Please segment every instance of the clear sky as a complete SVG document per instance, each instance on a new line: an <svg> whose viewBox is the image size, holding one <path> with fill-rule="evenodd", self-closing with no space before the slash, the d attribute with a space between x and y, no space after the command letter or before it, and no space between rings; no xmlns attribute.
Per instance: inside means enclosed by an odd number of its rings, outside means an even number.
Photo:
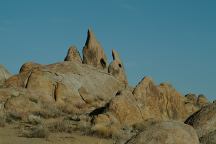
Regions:
<svg viewBox="0 0 216 144"><path fill-rule="evenodd" d="M135 85L145 76L149 76L153 78L156 83L167 82L171 83L182 95L190 92L205 95L211 100L216 99L216 4L216 0L105 0L6 0L0 0L0 63L4 65L13 73L17 73L21 65L28 61L32 61L44 64L47 64L63 60L70 45L76 45L81 52L86 39L86 34L88 27L92 28L97 38L102 45L110 61L111 61L111 49L115 48L120 54L126 68L130 84Z"/></svg>

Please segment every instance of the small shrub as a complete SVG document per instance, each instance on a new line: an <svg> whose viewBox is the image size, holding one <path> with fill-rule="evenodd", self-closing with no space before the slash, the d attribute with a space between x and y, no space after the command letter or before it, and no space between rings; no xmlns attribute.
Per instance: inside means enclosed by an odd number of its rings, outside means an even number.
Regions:
<svg viewBox="0 0 216 144"><path fill-rule="evenodd" d="M40 117L41 116L36 116L31 114L31 115L28 116L28 123L31 124L36 125L41 124L42 120Z"/></svg>
<svg viewBox="0 0 216 144"><path fill-rule="evenodd" d="M108 125L101 123L103 124L97 124L93 127L92 127L91 131L92 129L93 134L96 134L98 136L108 138L115 138L120 136L120 129L114 125Z"/></svg>
<svg viewBox="0 0 216 144"><path fill-rule="evenodd" d="M22 120L22 117L19 113L15 112L9 112L8 114L7 112L6 118L6 122L10 123Z"/></svg>
<svg viewBox="0 0 216 144"><path fill-rule="evenodd" d="M47 125L47 126L49 130L49 131L54 132L66 132L71 133L73 131L74 127L74 126L70 121L66 120L54 120L53 122L49 122Z"/></svg>
<svg viewBox="0 0 216 144"><path fill-rule="evenodd" d="M90 135L91 133L91 126L90 122L86 121L80 121L76 127L75 131L76 130L82 132L83 134Z"/></svg>
<svg viewBox="0 0 216 144"><path fill-rule="evenodd" d="M34 127L29 130L21 132L24 134L22 136L29 138L47 138L49 135L49 131L44 127L40 125L35 127Z"/></svg>

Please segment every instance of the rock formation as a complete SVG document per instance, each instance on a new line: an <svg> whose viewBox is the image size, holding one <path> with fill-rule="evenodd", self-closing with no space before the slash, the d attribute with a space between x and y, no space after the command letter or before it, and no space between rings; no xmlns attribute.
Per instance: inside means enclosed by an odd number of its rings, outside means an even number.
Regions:
<svg viewBox="0 0 216 144"><path fill-rule="evenodd" d="M200 138L200 143L203 144L215 144L216 140L216 131L215 131L208 133L208 134L201 137Z"/></svg>
<svg viewBox="0 0 216 144"><path fill-rule="evenodd" d="M133 92L134 96L136 99L138 103L138 105L141 111L144 118L146 119L153 118L166 120L167 119L171 119L178 120L185 119L187 115L185 109L183 101L181 100L181 96L171 85L164 83L163 83L158 86L155 85L151 78L147 77L145 77L136 87Z"/></svg>
<svg viewBox="0 0 216 144"><path fill-rule="evenodd" d="M9 79L5 83L10 83L9 87L13 86L25 88L30 91L36 92L38 95L42 95L51 101L55 102L55 101L65 107L70 106L72 111L78 113L87 112L95 109L104 105L114 97L118 90L123 87L115 78L105 73L103 73L85 65L83 65L72 61L70 62L66 62L53 64L42 67L39 69L37 68L31 69L31 72L17 75L18 79ZM22 82L24 82L19 85L16 84ZM103 85L100 84L103 83Z"/></svg>
<svg viewBox="0 0 216 144"><path fill-rule="evenodd" d="M199 144L199 141L195 131L192 127L189 126L179 122L172 122L169 121L165 122L160 122L153 124L149 126L136 136L127 142L127 144Z"/></svg>
<svg viewBox="0 0 216 144"><path fill-rule="evenodd" d="M89 29L87 33L87 39L85 45L83 49L83 63L86 64L93 65L95 67L103 69L107 67L107 59L103 49L99 43L96 39L96 37L95 37L93 32Z"/></svg>
<svg viewBox="0 0 216 144"><path fill-rule="evenodd" d="M71 46L68 50L67 56L65 57L64 61L76 61L77 62L82 63L82 60L79 52L75 46Z"/></svg>
<svg viewBox="0 0 216 144"><path fill-rule="evenodd" d="M108 72L112 74L115 78L122 82L126 85L128 84L128 82L125 71L123 64L121 61L121 60L118 53L113 49L112 52L113 60L109 66L108 68Z"/></svg>
<svg viewBox="0 0 216 144"><path fill-rule="evenodd" d="M216 131L216 103L212 103L214 104L210 104L206 106L205 106L195 113L188 118L185 122L185 123L190 125L194 127L197 133L200 138L208 135L215 131Z"/></svg>
<svg viewBox="0 0 216 144"><path fill-rule="evenodd" d="M1 65L0 70L0 127L2 122L9 123L18 124L18 127L41 127L41 124L51 132L56 130L59 132L77 132L108 138L113 140L113 143L126 143L130 144L137 143L154 143L169 144L173 143L182 144L199 144L198 138L203 143L211 143L214 139L216 135L216 103L210 104L206 98L202 95L197 96L193 94L189 94L184 97L168 83L163 83L156 85L151 78L145 77L134 87L129 86L123 63L115 50L112 51L113 60L107 70L107 61L103 50L90 29L87 40L83 52L83 63L79 54L75 47L70 47L67 54L65 61L47 65L43 65L32 62L28 62L22 65L18 74L11 76Z"/></svg>
<svg viewBox="0 0 216 144"><path fill-rule="evenodd" d="M186 110L189 115L190 113L190 115L197 111L204 106L208 104L209 104L208 100L206 99L204 95L199 95L197 98L196 94L188 93L190 94L185 95L184 101Z"/></svg>
<svg viewBox="0 0 216 144"><path fill-rule="evenodd" d="M0 88L4 83L11 75L5 68L3 65L0 65Z"/></svg>
<svg viewBox="0 0 216 144"><path fill-rule="evenodd" d="M197 105L200 107L202 107L208 104L209 104L208 99L203 95L199 95L197 99Z"/></svg>

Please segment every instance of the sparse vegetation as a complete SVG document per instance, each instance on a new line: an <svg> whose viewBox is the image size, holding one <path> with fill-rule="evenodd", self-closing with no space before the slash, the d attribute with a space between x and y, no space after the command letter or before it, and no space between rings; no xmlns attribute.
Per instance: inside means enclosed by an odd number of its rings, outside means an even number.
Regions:
<svg viewBox="0 0 216 144"><path fill-rule="evenodd" d="M144 131L148 126L156 124L158 121L157 120L149 119L141 123L137 123L132 126L134 131L139 131L137 132Z"/></svg>
<svg viewBox="0 0 216 144"><path fill-rule="evenodd" d="M6 123L5 118L5 117L0 115L0 127L4 127Z"/></svg>
<svg viewBox="0 0 216 144"><path fill-rule="evenodd" d="M102 123L103 124L98 124L92 127L91 129L92 133L97 135L98 136L108 138L115 138L120 136L121 135L120 133L120 129L114 125L109 124L109 125L104 124Z"/></svg>
<svg viewBox="0 0 216 144"><path fill-rule="evenodd" d="M40 117L41 116L36 116L31 114L31 115L28 116L28 123L31 124L36 125L41 124L42 120Z"/></svg>
<svg viewBox="0 0 216 144"><path fill-rule="evenodd" d="M54 118L58 117L62 115L62 113L59 109L58 110L56 106L52 105L51 106L48 102L47 104L43 104L42 108L38 111L34 112L33 111L33 115L38 116L42 118L48 119L49 118Z"/></svg>
<svg viewBox="0 0 216 144"><path fill-rule="evenodd" d="M16 112L10 112L6 114L6 122L11 123L16 121L20 121L22 118L20 114Z"/></svg>
<svg viewBox="0 0 216 144"><path fill-rule="evenodd" d="M47 138L49 136L49 132L44 126L40 125L36 126L32 128L31 128L28 130L23 130L22 135L23 136L29 138Z"/></svg>
<svg viewBox="0 0 216 144"><path fill-rule="evenodd" d="M46 124L48 129L49 129L50 132L64 132L71 133L75 126L73 123L67 120L58 119L54 119L56 120L53 120L49 122Z"/></svg>

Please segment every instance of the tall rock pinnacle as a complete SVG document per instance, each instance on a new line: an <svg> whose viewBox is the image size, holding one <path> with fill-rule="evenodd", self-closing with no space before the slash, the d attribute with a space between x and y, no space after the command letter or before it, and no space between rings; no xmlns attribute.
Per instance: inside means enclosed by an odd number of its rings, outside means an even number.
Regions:
<svg viewBox="0 0 216 144"><path fill-rule="evenodd" d="M125 71L123 64L121 61L119 54L113 49L112 52L113 60L110 64L108 68L108 72L110 73L120 81L124 83L126 86L128 83L128 82Z"/></svg>
<svg viewBox="0 0 216 144"><path fill-rule="evenodd" d="M76 61L77 62L82 63L81 57L79 52L75 46L71 46L68 50L67 55L64 60L65 61Z"/></svg>
<svg viewBox="0 0 216 144"><path fill-rule="evenodd" d="M96 67L101 68L103 69L107 67L107 59L103 49L100 44L96 39L96 38L93 33L89 28L87 34L87 39L85 45L83 49L83 63L86 64L92 65Z"/></svg>

